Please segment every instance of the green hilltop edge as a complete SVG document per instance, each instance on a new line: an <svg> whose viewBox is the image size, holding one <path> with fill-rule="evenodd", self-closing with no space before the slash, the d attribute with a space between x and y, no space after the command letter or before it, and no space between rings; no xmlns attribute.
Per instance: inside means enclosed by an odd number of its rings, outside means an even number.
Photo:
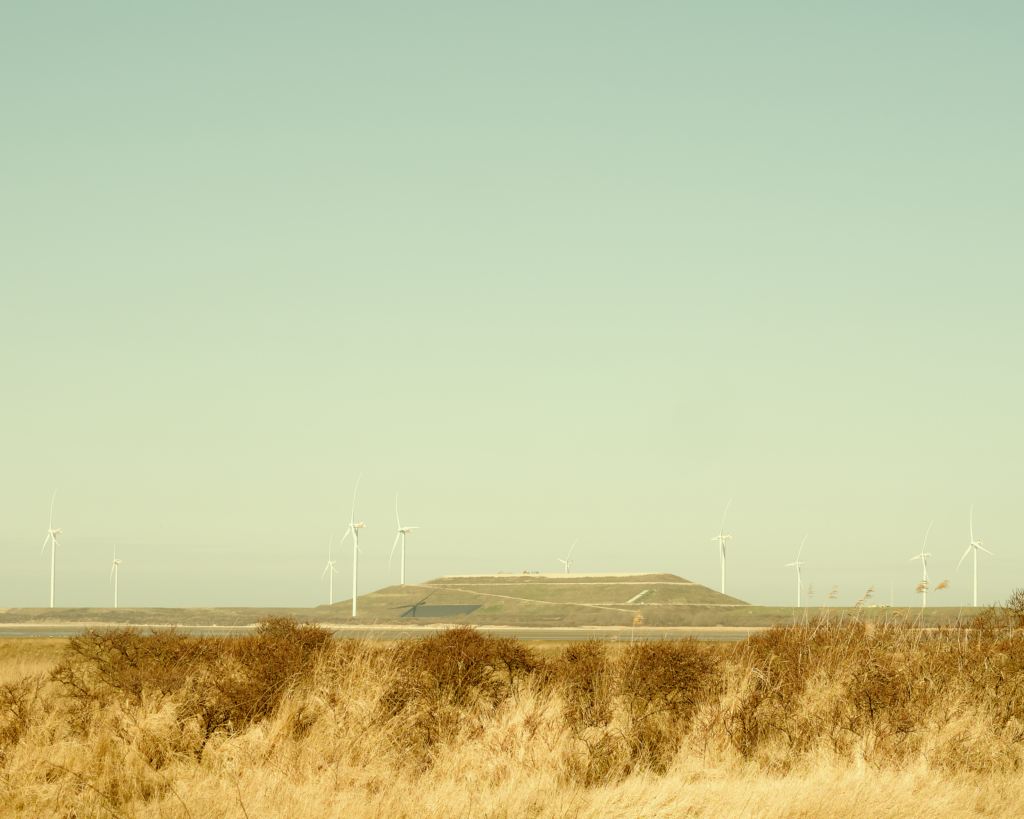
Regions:
<svg viewBox="0 0 1024 819"><path fill-rule="evenodd" d="M50 626L101 626L180 627L190 629L246 629L265 617L281 616L327 625L413 627L461 624L491 627L544 628L631 628L640 613L643 627L665 628L764 627L789 624L821 615L823 608L768 607L752 605L672 574L543 574L447 575L419 584L389 586L358 597L358 618L351 618L351 600L313 607L71 608L0 608L0 625L42 628ZM904 615L927 627L951 623L982 610L956 607L897 609L887 607L825 608L836 616L854 615L868 619ZM479 606L469 613L418 608L416 616L409 616L415 607Z"/></svg>

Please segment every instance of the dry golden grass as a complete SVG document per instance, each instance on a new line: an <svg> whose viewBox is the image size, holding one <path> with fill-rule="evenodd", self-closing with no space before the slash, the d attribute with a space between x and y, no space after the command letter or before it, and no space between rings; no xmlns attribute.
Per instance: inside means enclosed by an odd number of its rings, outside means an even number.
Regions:
<svg viewBox="0 0 1024 819"><path fill-rule="evenodd" d="M26 637L0 638L0 684L12 683L29 676L45 673L57 663L67 642L67 638L44 637L40 638Z"/></svg>
<svg viewBox="0 0 1024 819"><path fill-rule="evenodd" d="M205 638L122 630L89 632L66 643L56 665L0 684L0 815L16 817L220 817L473 818L576 817L922 817L1024 816L1024 621L1024 606L991 612L963 627L925 633L900 620L880 624L845 618L771 630L742 643L573 643L539 653L513 639L489 638L470 629L454 629L434 637L394 642L331 640L327 631L285 620L269 620L250 638ZM36 654L0 646L0 663Z"/></svg>

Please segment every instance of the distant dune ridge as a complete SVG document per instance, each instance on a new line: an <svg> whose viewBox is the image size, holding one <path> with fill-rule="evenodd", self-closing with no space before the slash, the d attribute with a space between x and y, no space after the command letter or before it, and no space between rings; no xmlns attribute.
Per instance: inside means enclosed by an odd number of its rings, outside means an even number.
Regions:
<svg viewBox="0 0 1024 819"><path fill-rule="evenodd" d="M351 599L309 608L233 607L153 608L16 608L0 610L0 625L43 627L63 625L131 625L161 627L240 629L251 627L264 617L283 616L335 626L403 627L460 624L490 627L547 628L632 628L637 614L642 612L643 628L767 627L777 623L793 623L821 612L822 608L765 607L750 604L670 573L498 573L473 575L444 575L419 584L390 586L359 596L359 618L351 618ZM903 610L918 623L929 626L952 622L977 610L928 607ZM841 615L852 610L867 618L881 617L892 611L887 607L827 609Z"/></svg>
<svg viewBox="0 0 1024 819"><path fill-rule="evenodd" d="M717 624L723 609L752 608L746 603L670 573L500 574L446 575L418 584L389 586L359 597L359 623L397 624L408 625L412 618L422 625L434 620L479 625L531 627L631 626L638 607L644 607L646 625L660 626ZM49 624L65 623L118 624L200 627L245 627L265 616L286 616L329 623L351 623L351 599L325 606L307 608L126 608L112 609L70 608L8 609L0 614L0 623Z"/></svg>

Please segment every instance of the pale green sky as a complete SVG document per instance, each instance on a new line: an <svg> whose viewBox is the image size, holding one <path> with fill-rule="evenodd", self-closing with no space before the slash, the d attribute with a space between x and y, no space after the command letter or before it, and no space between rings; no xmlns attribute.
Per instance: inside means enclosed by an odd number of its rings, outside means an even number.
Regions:
<svg viewBox="0 0 1024 819"><path fill-rule="evenodd" d="M57 487L58 605L109 605L110 548L122 556L121 605L297 605L326 603L326 541L344 532L355 477L363 473L357 516L367 521L359 585L364 592L398 581L388 566L396 491L410 525L409 580L459 572L553 570L576 537L575 571L668 571L718 587L715 533L730 496L730 592L753 603L788 604L795 596L789 563L806 533L804 580L850 604L875 584L879 600L912 603L920 544L930 520L931 578L952 582L933 602L968 603L967 514L994 557L983 556L979 597L992 603L1024 583L1020 366L1024 200L1023 11L1018 3L869 3L841 9L812 3L242 4L7 4L0 9L0 375L3 421L0 442L0 607L47 604L50 554L40 555L51 494ZM338 558L337 600L351 587L351 549Z"/></svg>

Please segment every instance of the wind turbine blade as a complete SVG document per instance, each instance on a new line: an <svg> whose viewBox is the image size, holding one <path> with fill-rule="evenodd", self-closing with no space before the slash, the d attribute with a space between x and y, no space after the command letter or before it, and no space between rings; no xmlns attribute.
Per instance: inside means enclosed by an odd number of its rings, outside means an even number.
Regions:
<svg viewBox="0 0 1024 819"><path fill-rule="evenodd" d="M729 507L731 504L732 498L730 498L723 516L722 524L720 530L720 534L724 532L724 525Z"/></svg>
<svg viewBox="0 0 1024 819"><path fill-rule="evenodd" d="M396 493L396 517L398 524L398 529L401 529L400 517L398 507L398 496Z"/></svg>
<svg viewBox="0 0 1024 819"><path fill-rule="evenodd" d="M354 507L359 483L361 479L361 472L358 478L357 477L357 482L354 490L353 495L352 509L350 519L350 523L354 523Z"/></svg>
<svg viewBox="0 0 1024 819"><path fill-rule="evenodd" d="M351 526L345 531L344 536L340 539L339 543L339 547L343 544L345 540L351 532L352 531Z"/></svg>
<svg viewBox="0 0 1024 819"><path fill-rule="evenodd" d="M963 561L970 552L971 549L973 544L971 546L970 544L962 557L960 562L958 563L957 570L958 570Z"/></svg>
<svg viewBox="0 0 1024 819"><path fill-rule="evenodd" d="M798 556L797 560L799 561L805 541L806 541L807 536L806 534L803 540L802 540L800 548L798 551Z"/></svg>
<svg viewBox="0 0 1024 819"><path fill-rule="evenodd" d="M933 520L929 525L928 529L927 529L922 548L922 552L923 552L926 546L928 536L930 532L930 528L931 528L933 524Z"/></svg>
<svg viewBox="0 0 1024 819"><path fill-rule="evenodd" d="M111 580L112 581L114 573L115 567L115 565L112 565L110 575L108 579L108 584Z"/></svg>
<svg viewBox="0 0 1024 819"><path fill-rule="evenodd" d="M982 546L979 545L977 548L989 554L994 556L994 553L993 553L986 549Z"/></svg>
<svg viewBox="0 0 1024 819"><path fill-rule="evenodd" d="M52 524L52 512L55 499L56 488L51 500L51 506L49 520L49 529L51 530L53 529ZM972 539L973 541L973 536Z"/></svg>
<svg viewBox="0 0 1024 819"><path fill-rule="evenodd" d="M394 551L398 544L399 540L401 537L400 531L396 536L391 553L389 557L389 568L390 570L391 562L393 557Z"/></svg>
<svg viewBox="0 0 1024 819"><path fill-rule="evenodd" d="M571 553L578 540L574 540L574 541L570 549L566 559L567 560L571 557Z"/></svg>
<svg viewBox="0 0 1024 819"><path fill-rule="evenodd" d="M970 513L970 540L973 544L974 541L973 532L973 505L972 503Z"/></svg>
<svg viewBox="0 0 1024 819"><path fill-rule="evenodd" d="M330 564L329 562L321 576L322 577L326 575L328 570L332 568Z"/></svg>

